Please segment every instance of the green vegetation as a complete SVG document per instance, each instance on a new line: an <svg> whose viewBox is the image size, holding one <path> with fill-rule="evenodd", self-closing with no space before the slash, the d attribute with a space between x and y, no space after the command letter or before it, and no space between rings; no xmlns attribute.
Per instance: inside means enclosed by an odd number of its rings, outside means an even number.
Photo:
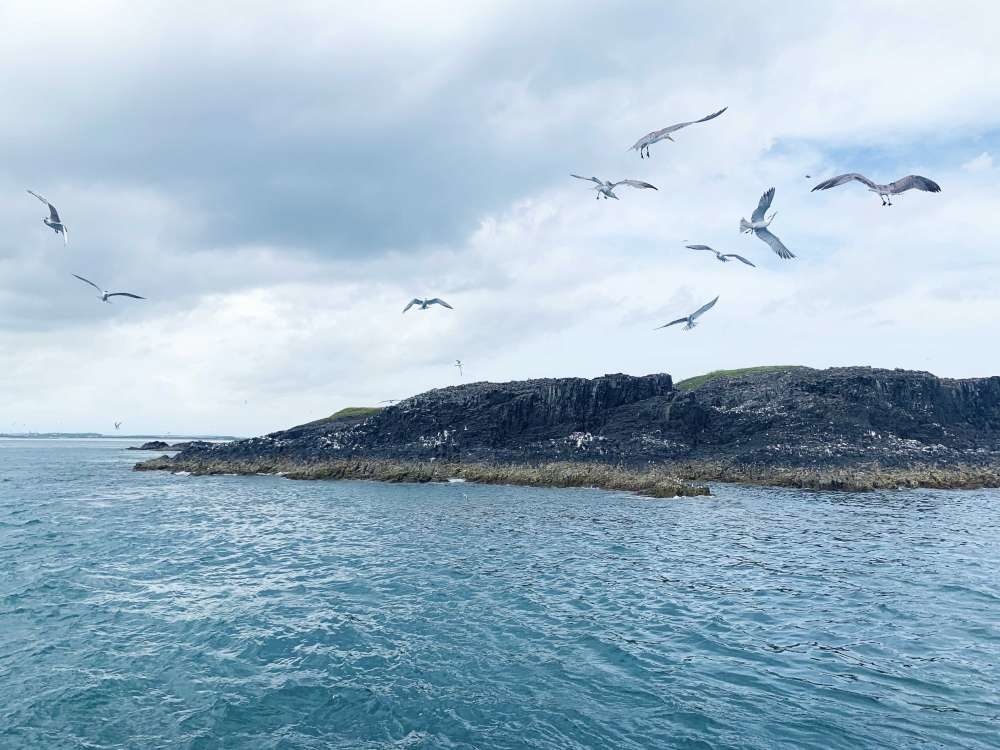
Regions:
<svg viewBox="0 0 1000 750"><path fill-rule="evenodd" d="M735 377L753 374L773 372L789 371L809 368L787 365L789 366L762 366L723 370L718 370L683 380L674 384L678 390L688 391L693 390L707 383L720 378Z"/></svg>
<svg viewBox="0 0 1000 750"><path fill-rule="evenodd" d="M306 423L296 427L307 427L319 425L337 420L348 419L363 419L381 411L381 407L347 407L336 412L328 417L323 418Z"/></svg>

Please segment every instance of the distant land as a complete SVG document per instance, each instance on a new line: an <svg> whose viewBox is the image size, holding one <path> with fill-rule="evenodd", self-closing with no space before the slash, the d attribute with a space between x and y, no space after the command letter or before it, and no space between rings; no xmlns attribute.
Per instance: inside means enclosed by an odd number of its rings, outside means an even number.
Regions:
<svg viewBox="0 0 1000 750"><path fill-rule="evenodd" d="M147 440L153 438L168 437L173 440L184 438L191 440L214 440L231 441L241 439L235 436L220 436L188 435L182 434L165 436L161 434L107 434L86 432L80 433L46 432L23 432L19 433L0 433L0 438L19 439L121 439Z"/></svg>
<svg viewBox="0 0 1000 750"><path fill-rule="evenodd" d="M528 484L583 485L628 489L656 495L707 493L704 482L725 481L827 489L862 490L903 487L1000 487L1000 377L946 380L925 372L851 367L820 370L794 366L772 366L710 373L675 383L667 373L636 377L617 373L593 379L571 378L469 384L433 390L382 408L351 408L291 429L255 438L192 448L137 465L137 470L160 469L198 473L281 473L292 478L361 478L429 482L451 478Z"/></svg>

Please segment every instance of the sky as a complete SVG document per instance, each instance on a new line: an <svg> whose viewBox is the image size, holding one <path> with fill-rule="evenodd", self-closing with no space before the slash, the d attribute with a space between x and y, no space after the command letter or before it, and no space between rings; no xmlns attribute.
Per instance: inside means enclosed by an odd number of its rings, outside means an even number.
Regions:
<svg viewBox="0 0 1000 750"><path fill-rule="evenodd" d="M0 4L0 144L0 431L82 431L150 433L251 435L461 382L668 372L678 379L714 369L769 364L896 366L960 378L1000 374L1000 46L1000 4L887 0L828 3L501 1L470 2L247 2L234 14L229 3L6 0ZM884 183L913 172L939 182L942 193L904 193L888 208L858 184L812 193L816 180L852 170ZM774 185L774 231L798 257L785 262L737 226ZM724 115L653 146L649 161L627 148L645 133L724 108ZM619 201L600 200L570 173L651 181L659 191L618 188ZM46 209L24 191L30 188L52 200L70 230L69 248L40 221ZM719 295L720 301L695 330L653 329ZM72 273L149 298L102 304ZM751 258L755 269L684 249L698 242ZM401 311L411 297L441 296L456 308Z"/></svg>

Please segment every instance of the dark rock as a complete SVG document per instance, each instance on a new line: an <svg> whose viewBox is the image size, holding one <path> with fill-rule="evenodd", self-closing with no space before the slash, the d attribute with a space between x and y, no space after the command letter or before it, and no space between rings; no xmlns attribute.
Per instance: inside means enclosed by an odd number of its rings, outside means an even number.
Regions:
<svg viewBox="0 0 1000 750"><path fill-rule="evenodd" d="M153 441L147 442L138 447L134 446L130 446L127 450L150 450L154 451L171 449L170 448L169 444L163 441L156 440L158 441Z"/></svg>
<svg viewBox="0 0 1000 750"><path fill-rule="evenodd" d="M426 392L364 417L322 420L261 437L222 444L193 444L177 456L179 461L246 461L264 458L305 463L356 457L402 461L513 462L578 461L633 466L661 463L686 464L709 461L735 466L782 467L825 470L875 465L896 468L1000 465L1000 377L958 380L943 379L921 372L854 367L817 370L802 368L715 378L691 390L676 390L669 375L630 376L618 374L592 379L547 379L499 384L477 383Z"/></svg>

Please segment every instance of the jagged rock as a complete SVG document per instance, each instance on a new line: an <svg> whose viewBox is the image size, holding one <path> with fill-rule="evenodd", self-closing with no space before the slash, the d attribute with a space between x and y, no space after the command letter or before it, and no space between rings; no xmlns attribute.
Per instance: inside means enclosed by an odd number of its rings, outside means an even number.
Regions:
<svg viewBox="0 0 1000 750"><path fill-rule="evenodd" d="M580 461L632 466L654 463L688 464L713 460L731 466L777 467L831 470L863 465L903 468L1000 465L1000 377L950 381L922 372L851 367L820 370L801 368L718 377L690 390L677 390L668 374L633 377L616 373L593 379L549 379L504 383L476 383L429 391L369 415L326 419L257 438L221 444L193 445L178 455L177 461L246 461L264 458L305 463L355 457L410 461L533 463L549 461Z"/></svg>
<svg viewBox="0 0 1000 750"><path fill-rule="evenodd" d="M130 446L127 450L149 450L153 451L166 450L170 449L169 444L163 441L156 440L158 441L153 441L147 442L139 446Z"/></svg>

